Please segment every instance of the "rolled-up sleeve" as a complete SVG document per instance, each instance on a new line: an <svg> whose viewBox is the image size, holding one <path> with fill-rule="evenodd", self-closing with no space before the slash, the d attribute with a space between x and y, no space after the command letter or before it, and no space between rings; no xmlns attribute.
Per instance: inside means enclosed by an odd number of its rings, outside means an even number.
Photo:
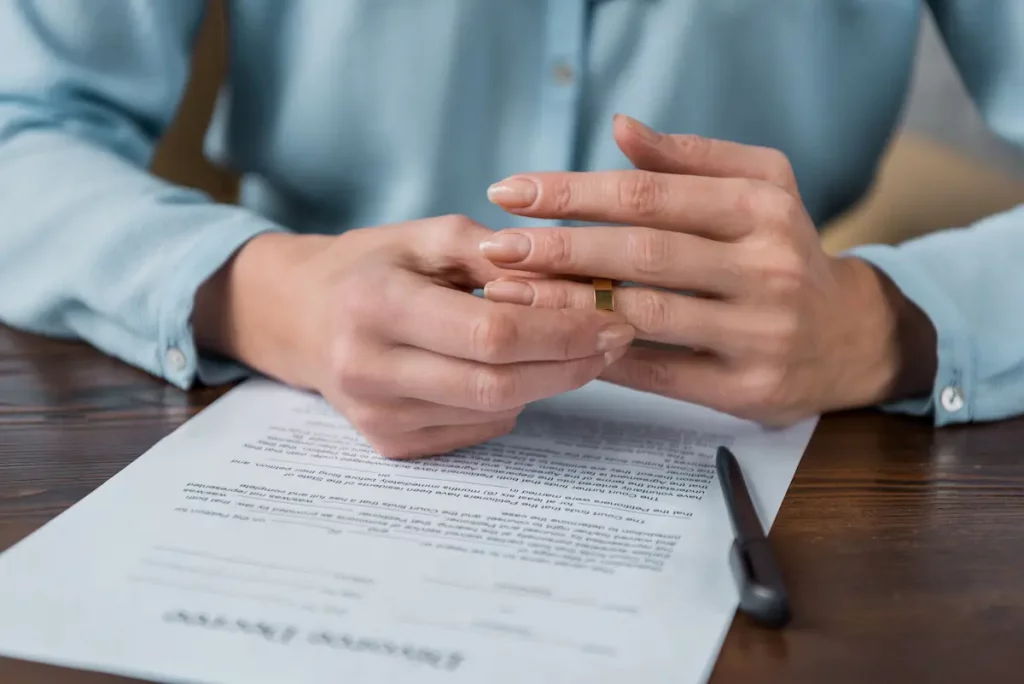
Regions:
<svg viewBox="0 0 1024 684"><path fill-rule="evenodd" d="M934 416L936 425L1000 419L1024 413L1024 207L986 219L968 228L944 231L896 246L872 245L852 249L850 254L868 261L885 273L905 295L929 317L937 332L938 367L930 395L885 405L887 410Z"/></svg>
<svg viewBox="0 0 1024 684"><path fill-rule="evenodd" d="M965 227L931 234L897 246L872 245L852 249L849 254L865 259L887 274L900 290L928 316L937 331L938 370L929 395L885 405L887 410L933 416L937 425L994 420L1024 414L1024 205ZM1024 147L1024 3L1017 0L930 0L933 12L969 92L994 132L1013 144Z"/></svg>
<svg viewBox="0 0 1024 684"><path fill-rule="evenodd" d="M174 115L188 78L193 41L205 11L205 0L10 0L0 3L0 322L47 335L81 339L110 354L185 389L198 380L208 383L224 382L246 372L235 364L199 355L190 322L196 290L248 240L261 233L284 229L245 209L215 203L203 193L169 184L146 171L158 139Z"/></svg>

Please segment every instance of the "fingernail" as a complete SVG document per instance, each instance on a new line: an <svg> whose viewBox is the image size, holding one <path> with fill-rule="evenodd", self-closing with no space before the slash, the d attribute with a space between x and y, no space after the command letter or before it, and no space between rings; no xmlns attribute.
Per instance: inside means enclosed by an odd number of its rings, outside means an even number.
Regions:
<svg viewBox="0 0 1024 684"><path fill-rule="evenodd" d="M524 235L513 233L499 233L479 245L484 257L493 261L506 262L517 262L526 258L531 250L531 240Z"/></svg>
<svg viewBox="0 0 1024 684"><path fill-rule="evenodd" d="M614 324L600 331L597 337L597 349L600 351L607 351L623 347L631 342L635 334L633 326L622 324Z"/></svg>
<svg viewBox="0 0 1024 684"><path fill-rule="evenodd" d="M532 305L535 294L532 287L525 283L517 281L493 281L486 284L484 291L485 297L493 301L526 305Z"/></svg>
<svg viewBox="0 0 1024 684"><path fill-rule="evenodd" d="M509 178L489 186L487 193L489 200L504 207L515 208L524 208L530 206L536 201L538 190L535 182L526 178Z"/></svg>
<svg viewBox="0 0 1024 684"><path fill-rule="evenodd" d="M626 345L612 351L605 352L604 357L605 366L610 366L623 357L630 347Z"/></svg>
<svg viewBox="0 0 1024 684"><path fill-rule="evenodd" d="M661 139L661 134L637 120L628 116L624 116L625 121L628 128L639 137L651 144L658 143Z"/></svg>

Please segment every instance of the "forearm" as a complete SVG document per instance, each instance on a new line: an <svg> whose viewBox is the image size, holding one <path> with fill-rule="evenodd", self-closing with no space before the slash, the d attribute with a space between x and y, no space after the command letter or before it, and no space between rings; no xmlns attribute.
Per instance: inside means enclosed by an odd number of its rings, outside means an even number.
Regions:
<svg viewBox="0 0 1024 684"><path fill-rule="evenodd" d="M312 389L316 385L315 359L320 358L322 351L311 347L319 337L313 327L323 323L307 313L312 307L303 279L304 265L332 239L326 236L274 233L257 236L245 244L233 258L202 286L197 293L192 322L197 344L201 350L236 360L262 373L292 385Z"/></svg>
<svg viewBox="0 0 1024 684"><path fill-rule="evenodd" d="M0 3L0 294L0 321L45 334L80 338L104 351L185 388L197 377L223 379L236 370L202 363L195 352L189 321L196 289L247 240L260 233L281 228L241 208L218 205L199 192L166 183L146 171L156 140L172 119L189 71L190 41L203 15L202 0L161 3L96 3L91 0L68 0L57 3Z"/></svg>
<svg viewBox="0 0 1024 684"><path fill-rule="evenodd" d="M99 145L57 131L37 128L15 135L0 146L0 279L0 321L39 333L83 339L104 351L182 387L190 386L201 365L194 351L188 321L195 289L251 236L277 227L237 207L215 205L198 192L169 185Z"/></svg>
<svg viewBox="0 0 1024 684"><path fill-rule="evenodd" d="M933 332L922 322L914 323L914 314L907 315L903 337L907 339L903 373L895 377L890 395L883 399L891 409L920 414L932 413L937 424L995 419L1024 414L1024 297L1024 206L982 221L969 228L943 231L896 246L872 245L850 250L849 255L864 259L886 274L907 304L896 304L905 311L919 310L925 316Z"/></svg>
<svg viewBox="0 0 1024 684"><path fill-rule="evenodd" d="M836 308L837 324L833 341L837 348L836 362L844 366L843 379L834 389L836 397L828 408L844 408L875 404L913 397L927 396L933 384L937 365L936 332L929 318L899 290L889 277L866 261L854 258L844 258L837 262L847 300Z"/></svg>

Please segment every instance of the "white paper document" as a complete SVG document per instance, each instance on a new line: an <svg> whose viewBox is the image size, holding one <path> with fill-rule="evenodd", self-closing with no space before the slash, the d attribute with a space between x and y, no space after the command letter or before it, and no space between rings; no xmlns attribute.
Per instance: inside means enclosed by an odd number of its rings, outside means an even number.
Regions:
<svg viewBox="0 0 1024 684"><path fill-rule="evenodd" d="M766 528L774 518L817 421L772 431L707 410L598 382L527 408L512 435L437 458L389 462L372 451L352 427L320 398L264 380L252 380L236 388L163 440L89 496L0 557L0 655L165 681L236 684L604 682L693 683L707 680L739 600L727 561L732 532L713 463L717 445L729 445L740 461Z"/></svg>

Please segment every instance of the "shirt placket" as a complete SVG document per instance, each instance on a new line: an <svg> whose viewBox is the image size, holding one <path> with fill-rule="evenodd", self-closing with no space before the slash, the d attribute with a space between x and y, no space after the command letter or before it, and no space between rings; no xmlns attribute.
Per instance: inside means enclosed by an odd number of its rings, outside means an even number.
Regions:
<svg viewBox="0 0 1024 684"><path fill-rule="evenodd" d="M579 122L579 111L583 69L587 0L548 0L544 45L544 69L538 134L535 139L534 168L539 171L572 170Z"/></svg>

